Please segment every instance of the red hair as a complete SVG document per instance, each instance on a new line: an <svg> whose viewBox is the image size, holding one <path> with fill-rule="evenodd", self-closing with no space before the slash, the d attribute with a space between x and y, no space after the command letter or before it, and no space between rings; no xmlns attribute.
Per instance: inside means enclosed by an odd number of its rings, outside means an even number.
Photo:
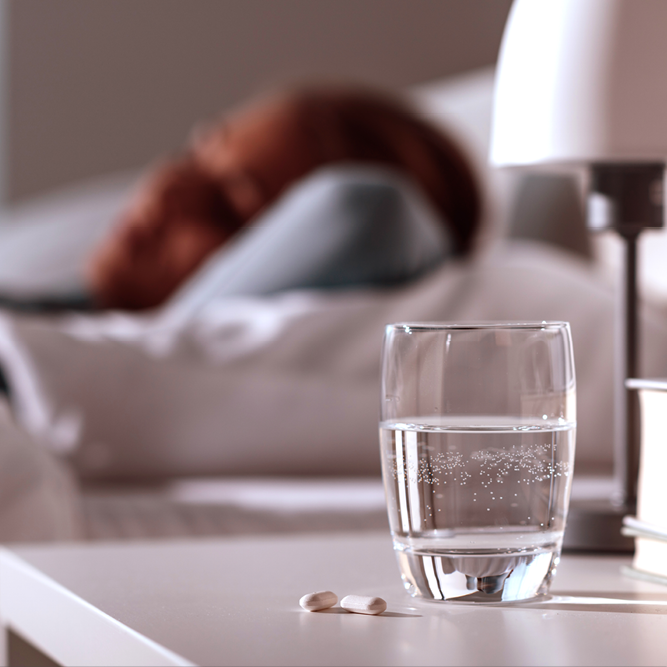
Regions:
<svg viewBox="0 0 667 667"><path fill-rule="evenodd" d="M294 105L301 128L307 133L316 163L323 164L340 161L351 161L391 166L408 174L422 189L443 219L454 239L459 253L464 254L471 250L480 225L482 204L478 182L469 160L452 139L400 99L377 91L349 86L309 86L295 89L287 94L287 102Z"/></svg>

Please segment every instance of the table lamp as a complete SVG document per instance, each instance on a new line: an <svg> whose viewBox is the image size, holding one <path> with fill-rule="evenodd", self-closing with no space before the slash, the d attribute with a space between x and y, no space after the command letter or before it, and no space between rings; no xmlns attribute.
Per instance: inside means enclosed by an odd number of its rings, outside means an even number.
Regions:
<svg viewBox="0 0 667 667"><path fill-rule="evenodd" d="M571 506L565 546L578 549L619 550L632 549L632 542L619 534L623 515L635 512L639 449L639 413L635 393L625 387L626 378L638 377L637 240L643 229L663 227L663 179L667 145L667 0L514 0L500 48L495 94L490 159L493 166L584 165L588 172L588 227L592 230L614 230L623 241L624 259L615 339L614 474L617 491L611 499Z"/></svg>

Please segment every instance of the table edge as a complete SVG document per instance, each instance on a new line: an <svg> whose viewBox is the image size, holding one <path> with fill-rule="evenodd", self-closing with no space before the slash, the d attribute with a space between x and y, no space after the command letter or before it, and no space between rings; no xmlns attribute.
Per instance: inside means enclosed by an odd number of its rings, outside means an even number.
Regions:
<svg viewBox="0 0 667 667"><path fill-rule="evenodd" d="M0 624L10 627L54 660L64 665L78 664L95 665L124 665L130 666L149 665L192 667L194 663L127 626L78 596L24 560L9 548L0 546Z"/></svg>

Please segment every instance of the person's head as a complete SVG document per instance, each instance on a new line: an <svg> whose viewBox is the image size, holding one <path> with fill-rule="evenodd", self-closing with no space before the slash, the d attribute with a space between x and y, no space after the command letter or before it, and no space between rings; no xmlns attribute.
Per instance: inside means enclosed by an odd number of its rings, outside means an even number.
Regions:
<svg viewBox="0 0 667 667"><path fill-rule="evenodd" d="M481 206L479 192L470 165L455 143L397 98L365 89L347 86L308 86L285 91L259 100L231 114L205 132L199 132L184 157L161 168L140 190L138 199L121 221L115 233L92 255L88 273L91 289L102 306L138 309L160 305L197 266L236 231L272 203L292 184L319 166L342 161L390 166L408 175L422 189L449 228L459 254L470 250L479 224Z"/></svg>
<svg viewBox="0 0 667 667"><path fill-rule="evenodd" d="M94 296L103 306L135 310L159 305L179 286L183 279L193 272L204 258L222 244L240 228L242 222L216 183L204 173L190 160L179 160L162 164L147 177L109 236L95 251L89 263L88 276Z"/></svg>
<svg viewBox="0 0 667 667"><path fill-rule="evenodd" d="M133 201L112 232L92 253L87 266L87 281L95 302L104 307L138 310L158 306L213 252L262 209L276 199L285 188L317 166L309 160L305 139L291 107L278 100L266 100L235 112L190 146L182 157L163 163L141 183Z"/></svg>
<svg viewBox="0 0 667 667"><path fill-rule="evenodd" d="M450 137L423 117L400 97L370 89L348 85L298 86L259 100L200 135L193 145L194 156L222 185L241 216L252 216L274 200L287 186L316 167L337 162L351 162L390 166L409 176L423 191L439 213L451 232L459 253L464 254L471 249L480 223L481 199L476 177L466 156Z"/></svg>
<svg viewBox="0 0 667 667"><path fill-rule="evenodd" d="M300 126L308 135L314 161L320 164L342 161L386 165L403 172L419 186L438 212L453 237L458 254L466 254L471 250L478 231L481 217L481 197L477 178L468 159L452 138L423 117L405 101L398 97L378 91L348 86L325 86L300 88L291 93L291 102L300 120Z"/></svg>

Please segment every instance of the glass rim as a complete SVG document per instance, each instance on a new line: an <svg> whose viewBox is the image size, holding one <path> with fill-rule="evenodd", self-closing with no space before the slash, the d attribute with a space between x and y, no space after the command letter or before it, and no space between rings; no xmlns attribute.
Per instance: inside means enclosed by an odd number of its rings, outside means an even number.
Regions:
<svg viewBox="0 0 667 667"><path fill-rule="evenodd" d="M391 323L385 326L386 331L403 329L406 333L417 332L450 331L481 330L525 330L566 329L570 327L569 322L558 320L544 321L497 321L443 322L414 322L410 321Z"/></svg>

